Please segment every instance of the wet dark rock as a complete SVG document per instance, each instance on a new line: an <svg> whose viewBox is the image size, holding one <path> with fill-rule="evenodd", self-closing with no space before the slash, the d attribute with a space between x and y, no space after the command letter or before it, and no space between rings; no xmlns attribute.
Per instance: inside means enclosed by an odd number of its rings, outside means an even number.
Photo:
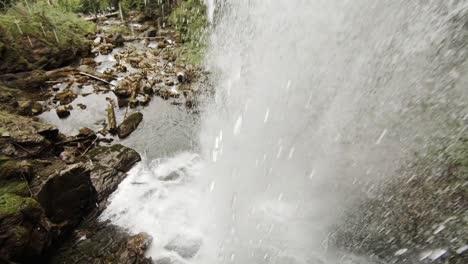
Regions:
<svg viewBox="0 0 468 264"><path fill-rule="evenodd" d="M85 110L87 107L85 104L79 103L77 105L80 109Z"/></svg>
<svg viewBox="0 0 468 264"><path fill-rule="evenodd" d="M177 78L180 83L185 83L187 79L185 72L177 72Z"/></svg>
<svg viewBox="0 0 468 264"><path fill-rule="evenodd" d="M28 116L32 115L32 111L33 101L29 100L27 101L18 101L18 104L17 113L21 115Z"/></svg>
<svg viewBox="0 0 468 264"><path fill-rule="evenodd" d="M166 175L158 177L159 180L166 181L173 181L179 179L181 177L180 172L176 171L174 171Z"/></svg>
<svg viewBox="0 0 468 264"><path fill-rule="evenodd" d="M181 95L177 92L170 89L163 87L165 88L158 88L154 89L154 93L162 98L166 100L170 98L179 98L180 96Z"/></svg>
<svg viewBox="0 0 468 264"><path fill-rule="evenodd" d="M202 243L201 239L188 237L189 236L178 235L172 239L165 247L167 250L176 252L177 254L186 259L192 258L196 255L200 248Z"/></svg>
<svg viewBox="0 0 468 264"><path fill-rule="evenodd" d="M89 58L84 58L81 60L81 64L86 65L91 67L95 67L97 65L96 61L92 58L87 57Z"/></svg>
<svg viewBox="0 0 468 264"><path fill-rule="evenodd" d="M132 264L153 264L151 258L145 257L144 253L152 241L152 237L145 233L141 233L131 236L127 233L116 226L103 223L98 223L94 222L80 228L75 232L75 236L58 250L56 255L51 258L50 263L59 264L115 263Z"/></svg>
<svg viewBox="0 0 468 264"><path fill-rule="evenodd" d="M6 85L10 87L24 89L37 89L45 85L45 83L48 79L47 75L46 75L45 71L41 70L35 70L30 72L12 73L8 74L0 75L0 82L2 82Z"/></svg>
<svg viewBox="0 0 468 264"><path fill-rule="evenodd" d="M114 48L114 45L110 43L105 43L98 47L98 51L103 55L107 55L111 53Z"/></svg>
<svg viewBox="0 0 468 264"><path fill-rule="evenodd" d="M36 102L38 101L34 102L31 109L31 113L34 115L38 115L42 113L44 111L43 104L40 102Z"/></svg>
<svg viewBox="0 0 468 264"><path fill-rule="evenodd" d="M129 99L127 98L123 98L119 97L117 101L117 104L119 108L126 107L128 105L129 101Z"/></svg>
<svg viewBox="0 0 468 264"><path fill-rule="evenodd" d="M151 96L147 94L145 94L141 100L139 100L140 105L145 106L149 104L151 100Z"/></svg>
<svg viewBox="0 0 468 264"><path fill-rule="evenodd" d="M97 200L96 190L92 184L90 177L90 168L84 163L80 163L69 165L62 161L57 160L40 171L31 183L31 191L44 209L47 217L53 222L66 229L77 225L89 211L94 208Z"/></svg>
<svg viewBox="0 0 468 264"><path fill-rule="evenodd" d="M0 153L1 153L7 156L19 158L34 157L47 154L51 152L51 141L55 140L58 134L58 130L54 126L34 121L30 118L24 117L3 112L0 112L0 135L2 136L0 139Z"/></svg>
<svg viewBox="0 0 468 264"><path fill-rule="evenodd" d="M155 27L151 27L145 31L139 35L141 36L139 37L156 37L158 33L158 29Z"/></svg>
<svg viewBox="0 0 468 264"><path fill-rule="evenodd" d="M79 133L78 133L77 137L82 137L91 139L95 139L97 137L95 132L91 129L86 127L82 127L84 128L79 129Z"/></svg>
<svg viewBox="0 0 468 264"><path fill-rule="evenodd" d="M195 107L195 101L194 94L191 90L187 90L183 92L185 99L185 105L187 108L191 108Z"/></svg>
<svg viewBox="0 0 468 264"><path fill-rule="evenodd" d="M49 246L50 242L49 227L45 218L44 212L38 202L31 198L25 197L13 193L5 192L4 188L0 196L0 257L3 261L24 262L34 263L33 260L38 258L43 252L45 248Z"/></svg>
<svg viewBox="0 0 468 264"><path fill-rule="evenodd" d="M21 180L27 180L27 181L31 180L34 174L33 164L27 160L19 160L11 159L4 157L0 159L0 181Z"/></svg>
<svg viewBox="0 0 468 264"><path fill-rule="evenodd" d="M121 87L116 88L114 91L115 95L122 98L127 98L131 96L131 89L130 89L127 87L119 86Z"/></svg>
<svg viewBox="0 0 468 264"><path fill-rule="evenodd" d="M130 107L131 108L136 108L139 104L139 102L137 98L130 98L128 102L128 104Z"/></svg>
<svg viewBox="0 0 468 264"><path fill-rule="evenodd" d="M70 108L71 107L62 105L57 107L56 112L59 118L65 118L69 116L70 114Z"/></svg>
<svg viewBox="0 0 468 264"><path fill-rule="evenodd" d="M116 47L120 47L124 45L125 41L124 36L123 38L122 34L117 34L116 36L111 39L112 44L116 46Z"/></svg>
<svg viewBox="0 0 468 264"><path fill-rule="evenodd" d="M127 72L127 68L126 66L121 64L118 64L114 66L116 71L119 72L124 73L122 72Z"/></svg>
<svg viewBox="0 0 468 264"><path fill-rule="evenodd" d="M54 100L60 102L61 105L67 105L74 101L77 97L77 94L74 92L70 90L66 90L56 94Z"/></svg>
<svg viewBox="0 0 468 264"><path fill-rule="evenodd" d="M73 148L65 148L64 151L63 151L59 154L59 158L65 162L65 163L70 164L71 164L75 163L76 159L75 153L75 149Z"/></svg>
<svg viewBox="0 0 468 264"><path fill-rule="evenodd" d="M0 110L10 112L10 113L15 112L18 106L18 102L17 99L19 90L8 88L0 84Z"/></svg>
<svg viewBox="0 0 468 264"><path fill-rule="evenodd" d="M129 136L138 126L143 119L143 114L139 112L136 112L127 117L118 127L118 134L119 138L125 138Z"/></svg>
<svg viewBox="0 0 468 264"><path fill-rule="evenodd" d="M99 202L105 201L111 193L115 191L120 183L125 177L128 170L136 163L142 159L136 151L118 144L111 146L100 146L93 149L87 153L86 157L92 161L93 165L90 176L93 183L97 191Z"/></svg>
<svg viewBox="0 0 468 264"><path fill-rule="evenodd" d="M133 67L136 68L140 68L140 63L143 59L143 58L139 56L137 57L131 57L127 59L128 63Z"/></svg>
<svg viewBox="0 0 468 264"><path fill-rule="evenodd" d="M111 76L113 75L115 71L113 70L115 69L110 68L106 68L108 69L105 69L103 73L106 75Z"/></svg>

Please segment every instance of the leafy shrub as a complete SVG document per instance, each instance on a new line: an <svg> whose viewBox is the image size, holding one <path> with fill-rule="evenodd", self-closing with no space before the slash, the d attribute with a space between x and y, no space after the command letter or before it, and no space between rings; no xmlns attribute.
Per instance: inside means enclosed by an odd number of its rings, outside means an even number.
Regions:
<svg viewBox="0 0 468 264"><path fill-rule="evenodd" d="M206 8L201 0L187 0L180 2L178 7L173 11L169 17L169 23L177 30L181 33L182 40L185 44L180 50L180 57L181 59L193 64L199 64L203 55L203 51L205 47L205 29L207 25Z"/></svg>

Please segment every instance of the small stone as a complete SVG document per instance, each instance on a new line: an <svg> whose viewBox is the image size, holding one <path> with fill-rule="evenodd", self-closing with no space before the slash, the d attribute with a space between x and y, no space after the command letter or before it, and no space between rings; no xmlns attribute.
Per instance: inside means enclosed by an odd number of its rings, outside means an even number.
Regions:
<svg viewBox="0 0 468 264"><path fill-rule="evenodd" d="M139 35L142 37L156 37L158 32L157 28L153 27L151 27Z"/></svg>
<svg viewBox="0 0 468 264"><path fill-rule="evenodd" d="M61 160L65 161L65 163L69 164L73 164L76 160L74 151L71 149L65 149L65 150L61 152L59 156Z"/></svg>
<svg viewBox="0 0 468 264"><path fill-rule="evenodd" d="M87 108L87 106L81 103L78 103L77 106L81 109L83 110Z"/></svg>
<svg viewBox="0 0 468 264"><path fill-rule="evenodd" d="M114 48L114 45L110 43L105 43L107 44L102 44L98 49L99 52L103 55L107 55L111 53Z"/></svg>
<svg viewBox="0 0 468 264"><path fill-rule="evenodd" d="M87 65L93 67L95 67L97 65L96 61L92 58L86 57L88 58L83 58L81 62L81 64Z"/></svg>
<svg viewBox="0 0 468 264"><path fill-rule="evenodd" d="M37 102L37 101L33 103L32 108L31 110L33 115L38 115L42 113L43 111L43 106L41 102Z"/></svg>
<svg viewBox="0 0 468 264"><path fill-rule="evenodd" d="M119 33L118 35L111 39L112 43L113 44L117 47L120 47L124 45L125 41L125 40L122 35L122 34Z"/></svg>
<svg viewBox="0 0 468 264"><path fill-rule="evenodd" d="M69 104L74 101L77 97L77 95L75 92L68 90L66 90L56 94L54 99L55 101L59 101L61 105L65 105Z"/></svg>
<svg viewBox="0 0 468 264"><path fill-rule="evenodd" d="M65 118L69 116L70 114L69 108L66 106L62 105L58 107L57 106L56 112L59 118Z"/></svg>
<svg viewBox="0 0 468 264"><path fill-rule="evenodd" d="M142 99L138 102L140 102L140 105L145 106L149 104L151 100L151 96L150 96L146 94L145 94L143 98L144 99Z"/></svg>
<svg viewBox="0 0 468 264"><path fill-rule="evenodd" d="M177 78L180 83L185 83L186 79L186 77L185 72L177 72Z"/></svg>
<svg viewBox="0 0 468 264"><path fill-rule="evenodd" d="M122 72L127 72L127 67L121 64L119 64L115 66L115 70L118 72L124 73Z"/></svg>
<svg viewBox="0 0 468 264"><path fill-rule="evenodd" d="M95 137L95 133L92 129L85 127L84 127L80 129L78 135L76 136L81 137L90 137L94 135Z"/></svg>

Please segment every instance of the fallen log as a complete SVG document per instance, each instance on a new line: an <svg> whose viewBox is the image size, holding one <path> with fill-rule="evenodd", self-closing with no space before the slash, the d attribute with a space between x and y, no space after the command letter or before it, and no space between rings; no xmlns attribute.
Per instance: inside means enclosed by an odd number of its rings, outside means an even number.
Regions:
<svg viewBox="0 0 468 264"><path fill-rule="evenodd" d="M112 135L115 135L117 132L117 128L116 119L115 115L114 106L112 102L110 102L107 109L108 130Z"/></svg>
<svg viewBox="0 0 468 264"><path fill-rule="evenodd" d="M117 16L119 15L119 12L114 12L112 13L99 15L97 16L84 17L84 20L89 21L95 21L100 18L105 18Z"/></svg>
<svg viewBox="0 0 468 264"><path fill-rule="evenodd" d="M77 72L80 74L94 79L99 81L103 82L112 86L113 86L115 85L103 79L96 76L92 75L88 73L82 72Z"/></svg>

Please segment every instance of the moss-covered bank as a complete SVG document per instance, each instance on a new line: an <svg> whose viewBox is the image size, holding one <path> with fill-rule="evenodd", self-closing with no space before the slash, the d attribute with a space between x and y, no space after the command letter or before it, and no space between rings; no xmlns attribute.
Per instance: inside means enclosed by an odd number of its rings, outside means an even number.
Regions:
<svg viewBox="0 0 468 264"><path fill-rule="evenodd" d="M89 53L90 41L86 38L87 34L92 33L95 29L94 24L83 20L73 13L66 11L62 6L50 5L45 1L24 1L16 4L0 14L0 72L3 73L27 71L35 69L49 69L61 66L71 62L83 54Z"/></svg>

